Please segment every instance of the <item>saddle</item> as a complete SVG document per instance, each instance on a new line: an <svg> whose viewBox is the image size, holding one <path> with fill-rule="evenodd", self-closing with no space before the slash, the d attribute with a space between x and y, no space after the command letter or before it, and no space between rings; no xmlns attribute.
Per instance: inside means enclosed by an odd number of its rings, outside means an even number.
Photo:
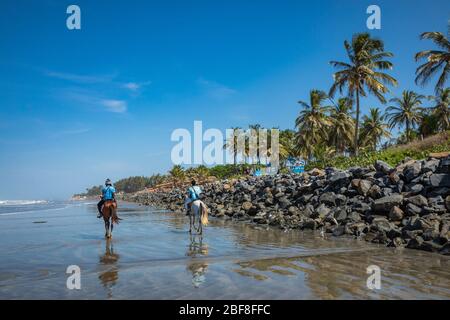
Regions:
<svg viewBox="0 0 450 320"><path fill-rule="evenodd" d="M113 209L117 209L117 202L114 200L106 200L104 203L104 208L110 208L112 207Z"/></svg>

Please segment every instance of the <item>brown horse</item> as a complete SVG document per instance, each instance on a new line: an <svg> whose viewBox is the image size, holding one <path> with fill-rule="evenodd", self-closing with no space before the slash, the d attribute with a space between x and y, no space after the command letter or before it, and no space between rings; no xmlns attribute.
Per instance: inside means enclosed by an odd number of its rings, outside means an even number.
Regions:
<svg viewBox="0 0 450 320"><path fill-rule="evenodd" d="M113 200L106 200L104 204L102 209L102 213L105 225L105 237L107 238L111 238L113 229L113 225L114 223L118 224L120 219L117 215L117 202Z"/></svg>

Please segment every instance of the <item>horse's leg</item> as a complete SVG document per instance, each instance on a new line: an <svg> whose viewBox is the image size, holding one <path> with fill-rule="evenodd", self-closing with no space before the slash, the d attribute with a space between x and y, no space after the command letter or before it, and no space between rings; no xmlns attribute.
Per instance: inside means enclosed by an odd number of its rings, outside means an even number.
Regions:
<svg viewBox="0 0 450 320"><path fill-rule="evenodd" d="M203 208L200 204L199 211L199 234L202 235L202 218L203 212Z"/></svg>
<svg viewBox="0 0 450 320"><path fill-rule="evenodd" d="M110 228L109 237L110 238L112 237L112 233L114 225L113 220L113 216L111 216L110 224Z"/></svg>
<svg viewBox="0 0 450 320"><path fill-rule="evenodd" d="M197 231L197 228L195 224L196 218L196 214L194 209L191 209L194 211L191 211L192 217L192 224L194 231Z"/></svg>
<svg viewBox="0 0 450 320"><path fill-rule="evenodd" d="M197 213L198 223L198 227L196 229L197 233L201 234L202 230L201 218L202 210L201 206L199 206L197 211L198 215Z"/></svg>
<svg viewBox="0 0 450 320"><path fill-rule="evenodd" d="M189 233L192 233L192 223L193 225L192 218L192 213L190 210L189 215Z"/></svg>
<svg viewBox="0 0 450 320"><path fill-rule="evenodd" d="M103 218L104 216L105 230L105 235L106 239L108 237L109 221L104 215Z"/></svg>

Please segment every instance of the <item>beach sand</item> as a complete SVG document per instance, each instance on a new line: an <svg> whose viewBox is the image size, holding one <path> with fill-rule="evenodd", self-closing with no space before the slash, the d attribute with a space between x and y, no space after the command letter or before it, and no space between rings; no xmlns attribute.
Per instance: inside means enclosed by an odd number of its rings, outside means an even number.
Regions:
<svg viewBox="0 0 450 320"><path fill-rule="evenodd" d="M7 299L355 299L370 298L393 299L450 299L450 257L413 250L397 250L346 238L323 239L319 233L267 229L245 223L211 219L211 224L205 228L203 237L188 235L188 219L183 215L119 202L119 213L123 220L114 230L112 240L108 241L104 238L103 221L96 218L95 203L74 202L60 209L33 211L0 216L0 299ZM381 290L369 290L366 285L368 275L366 270L369 265L379 265L382 276ZM70 290L65 286L69 275L65 271L72 264L81 268L81 290Z"/></svg>

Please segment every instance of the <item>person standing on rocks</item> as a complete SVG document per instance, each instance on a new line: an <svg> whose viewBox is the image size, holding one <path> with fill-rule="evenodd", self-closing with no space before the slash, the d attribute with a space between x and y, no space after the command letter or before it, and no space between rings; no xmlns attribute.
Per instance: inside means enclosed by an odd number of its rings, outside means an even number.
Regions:
<svg viewBox="0 0 450 320"><path fill-rule="evenodd" d="M202 192L201 188L198 186L195 180L192 180L191 182L191 186L188 188L186 201L185 202L185 208L187 211L186 215L189 215L192 203L197 200L200 200L200 196Z"/></svg>

